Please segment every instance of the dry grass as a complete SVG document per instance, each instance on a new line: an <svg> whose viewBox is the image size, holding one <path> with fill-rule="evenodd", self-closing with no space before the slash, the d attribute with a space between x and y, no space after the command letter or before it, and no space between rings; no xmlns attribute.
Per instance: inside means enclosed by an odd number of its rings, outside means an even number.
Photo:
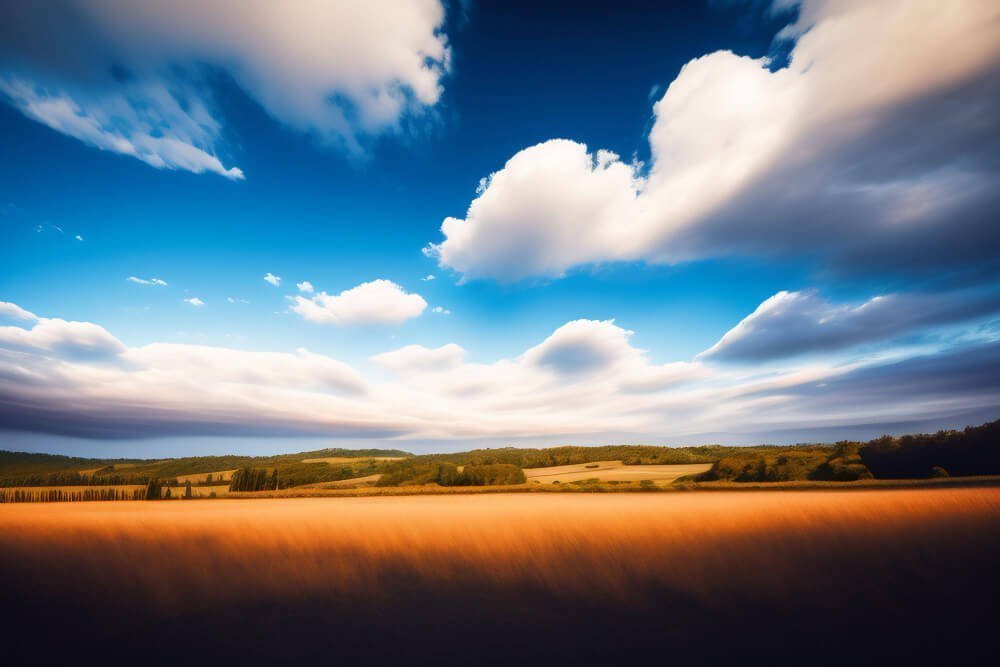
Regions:
<svg viewBox="0 0 1000 667"><path fill-rule="evenodd" d="M880 646L894 665L913 640L915 656L938 650L936 665L970 662L939 655L982 646L992 620L996 586L992 578L1000 521L1000 488L925 489L726 493L594 494L538 493L493 495L247 500L184 503L148 502L0 505L0 585L14 614L4 629L31 656L45 636L57 636L68 647L88 638L132 657L152 645L193 651L202 659L238 655L278 665L308 658L362 657L379 664L468 663L470 656L557 662L652 658L666 650L686 664L732 664L733 656L796 657L800 663L837 658L839 664L870 664Z"/></svg>
<svg viewBox="0 0 1000 667"><path fill-rule="evenodd" d="M289 490L308 489L340 489L373 486L382 477L380 473L365 476L340 480L301 485L294 487Z"/></svg>
<svg viewBox="0 0 1000 667"><path fill-rule="evenodd" d="M711 468L711 464L651 465L625 465L620 461L601 461L591 463L528 469L524 469L525 475L530 483L552 484L557 481L563 484L588 479L597 479L603 482L634 482L648 480L666 484L685 476L704 472Z"/></svg>
<svg viewBox="0 0 1000 667"><path fill-rule="evenodd" d="M178 483L182 485L189 481L193 484L206 482L210 475L212 481L227 482L231 481L232 477L236 470L234 469L207 473L201 473L182 475L176 477Z"/></svg>
<svg viewBox="0 0 1000 667"><path fill-rule="evenodd" d="M228 496L230 492L228 483L219 485L192 486L192 497L206 498L211 497L213 493L218 497ZM186 493L185 485L181 485L169 487L171 491L171 498L182 498ZM165 492L167 487L163 487Z"/></svg>

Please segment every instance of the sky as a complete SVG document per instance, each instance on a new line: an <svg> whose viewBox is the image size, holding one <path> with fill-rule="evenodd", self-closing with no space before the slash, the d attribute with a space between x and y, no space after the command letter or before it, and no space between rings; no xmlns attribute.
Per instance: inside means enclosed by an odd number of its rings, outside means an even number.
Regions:
<svg viewBox="0 0 1000 667"><path fill-rule="evenodd" d="M326 447L387 447L419 452L511 445L811 442L960 427L1000 418L1000 224L1000 5L986 0L632 2L442 2L127 0L7 0L0 16L0 448L115 457L287 452Z"/></svg>

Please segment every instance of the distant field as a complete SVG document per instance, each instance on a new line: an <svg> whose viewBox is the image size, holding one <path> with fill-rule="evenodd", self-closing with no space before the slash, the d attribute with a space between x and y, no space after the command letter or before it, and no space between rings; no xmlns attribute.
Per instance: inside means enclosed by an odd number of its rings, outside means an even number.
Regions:
<svg viewBox="0 0 1000 667"><path fill-rule="evenodd" d="M220 485L198 486L192 486L192 497L210 497L213 492L218 497L229 495L229 484L222 484ZM185 493L185 485L181 485L170 487L172 498L176 498L183 497ZM162 491L165 492L168 487L164 486Z"/></svg>
<svg viewBox="0 0 1000 667"><path fill-rule="evenodd" d="M201 473L182 475L176 477L178 483L182 485L189 481L193 484L205 482L210 475L212 481L229 482L235 470L224 470L210 473Z"/></svg>
<svg viewBox="0 0 1000 667"><path fill-rule="evenodd" d="M384 457L323 457L302 459L302 463L327 463L331 465L351 463L362 461L368 461L372 460L379 461L390 461L401 460L407 457L382 456Z"/></svg>
<svg viewBox="0 0 1000 667"><path fill-rule="evenodd" d="M529 483L565 483L595 478L601 481L635 482L649 480L662 484L667 484L683 476L701 473L711 468L711 464L647 465L624 465L622 461L601 461L591 463L528 469L523 470Z"/></svg>
<svg viewBox="0 0 1000 667"><path fill-rule="evenodd" d="M325 489L348 488L374 485L382 475L379 473L365 476L341 480L301 485L296 487L292 487L292 489Z"/></svg>

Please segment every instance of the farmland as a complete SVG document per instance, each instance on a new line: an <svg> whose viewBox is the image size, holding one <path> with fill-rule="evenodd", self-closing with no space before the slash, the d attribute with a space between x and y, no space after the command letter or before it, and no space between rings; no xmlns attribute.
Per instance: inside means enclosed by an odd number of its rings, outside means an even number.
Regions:
<svg viewBox="0 0 1000 667"><path fill-rule="evenodd" d="M306 655L393 662L431 656L434 662L460 662L469 655L528 655L536 662L583 655L612 664L624 649L632 659L654 659L668 646L673 659L693 664L722 661L734 646L767 653L769 662L787 662L810 653L810 662L898 661L919 657L945 665L986 660L987 644L967 639L988 636L998 584L992 573L1000 538L1000 487L822 492L599 494L530 493L467 496L459 503L445 496L281 499L183 503L77 503L0 506L0 579L9 609L18 609L5 628L10 659L36 651L44 633L58 633L60 644L47 649L50 658L88 642L133 655L177 637L201 660L223 660L251 647L255 660L280 663ZM782 640L758 643L778 631Z"/></svg>
<svg viewBox="0 0 1000 667"><path fill-rule="evenodd" d="M645 465L624 465L622 461L600 461L590 463L527 469L525 473L529 483L541 483L545 484L568 483L592 479L596 479L603 482L636 482L647 480L666 485L685 476L700 474L706 472L711 468L711 464Z"/></svg>

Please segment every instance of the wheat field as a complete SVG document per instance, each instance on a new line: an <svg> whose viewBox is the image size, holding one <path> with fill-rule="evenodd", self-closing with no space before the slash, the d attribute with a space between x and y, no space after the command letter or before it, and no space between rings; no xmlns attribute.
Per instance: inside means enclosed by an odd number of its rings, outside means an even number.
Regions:
<svg viewBox="0 0 1000 667"><path fill-rule="evenodd" d="M900 641L933 630L941 643L986 622L978 608L998 593L992 575L1000 525L1000 488L649 494L522 494L349 498L234 499L194 503L76 503L0 506L0 581L22 625L14 636L31 636L32 623L135 648L172 639L207 656L233 655L245 640L264 656L380 657L389 662L415 655L460 661L475 653L570 659L574 654L643 657L663 644L679 659L707 659L723 648L748 650L765 637L771 651L801 651L817 642L832 642L825 655L863 645L875 634L900 655ZM100 618L102 622L79 625L79 618ZM54 601L64 615L52 616Z"/></svg>

